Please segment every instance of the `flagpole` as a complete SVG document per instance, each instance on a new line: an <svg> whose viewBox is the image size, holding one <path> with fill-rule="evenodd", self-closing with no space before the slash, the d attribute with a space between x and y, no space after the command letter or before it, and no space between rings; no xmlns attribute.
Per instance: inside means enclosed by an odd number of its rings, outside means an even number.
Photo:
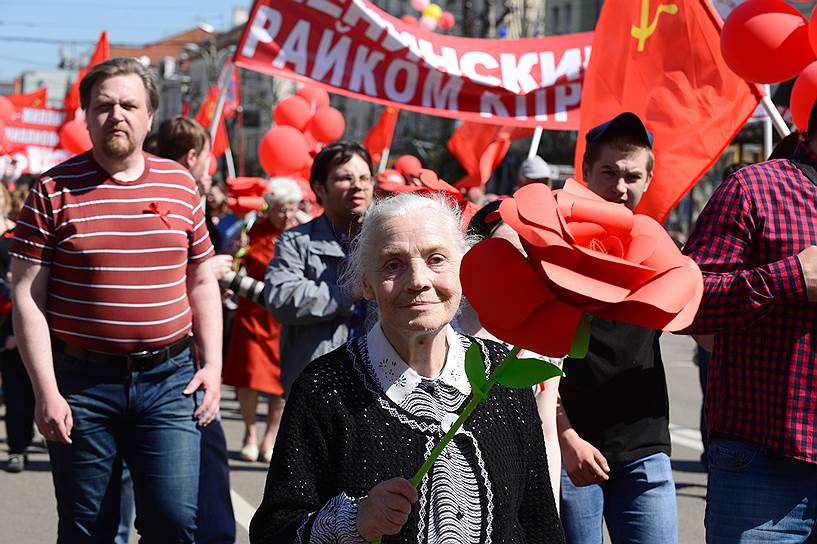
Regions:
<svg viewBox="0 0 817 544"><path fill-rule="evenodd" d="M771 154L773 146L773 127L771 117L767 114L763 120L763 126L764 158L767 159ZM763 84L764 93L767 97L770 93L770 84Z"/></svg>
<svg viewBox="0 0 817 544"><path fill-rule="evenodd" d="M378 166L378 172L382 172L386 167L390 152L390 148L386 146L383 150L381 154L381 158L380 162Z"/></svg>
<svg viewBox="0 0 817 544"><path fill-rule="evenodd" d="M543 130L541 126L537 126L532 137L531 144L528 154L527 158L532 158L537 154L540 143Z"/></svg>
<svg viewBox="0 0 817 544"><path fill-rule="evenodd" d="M224 83L232 78L232 74L234 69L234 65L231 61L225 64L225 65L219 78L218 84L219 88L219 95L213 117L210 121L210 134L211 142L214 141L216 133L226 99L226 95L229 87Z"/></svg>
<svg viewBox="0 0 817 544"><path fill-rule="evenodd" d="M770 97L767 93L764 93L761 100L761 104L774 127L780 137L788 136L791 132L788 126L773 103Z"/></svg>
<svg viewBox="0 0 817 544"><path fill-rule="evenodd" d="M237 109L238 117L238 157L239 163L238 172L240 176L244 176L245 172L245 162L244 139L244 130L243 107L239 104Z"/></svg>
<svg viewBox="0 0 817 544"><path fill-rule="evenodd" d="M229 134L227 133L226 124L225 125L225 133L227 136L225 139L225 160L229 177L236 178L236 173L229 138Z"/></svg>
<svg viewBox="0 0 817 544"><path fill-rule="evenodd" d="M391 133L388 139L388 144L383 150L381 154L381 158L380 162L378 166L378 172L385 170L390 153L390 147L396 128L397 121L400 113L400 109L396 109L396 113L394 121L391 128ZM386 115L389 107L387 107L380 116Z"/></svg>
<svg viewBox="0 0 817 544"><path fill-rule="evenodd" d="M218 81L219 89L219 95L213 117L210 122L210 141L214 142L219 123L223 122L221 118L228 90L228 85L224 83L231 80L235 66L232 62L227 62L224 67ZM228 134L225 127L226 140L225 159L229 177L235 177L235 169Z"/></svg>

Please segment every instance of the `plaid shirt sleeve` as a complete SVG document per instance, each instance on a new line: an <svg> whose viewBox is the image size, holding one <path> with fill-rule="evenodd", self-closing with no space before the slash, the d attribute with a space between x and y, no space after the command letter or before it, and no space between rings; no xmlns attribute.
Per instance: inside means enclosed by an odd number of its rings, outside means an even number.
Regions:
<svg viewBox="0 0 817 544"><path fill-rule="evenodd" d="M756 204L762 197L763 180L750 179L754 172L743 170L734 174L718 188L699 217L684 252L697 262L703 274L704 294L699 311L693 324L683 332L690 334L717 334L733 328L743 328L763 318L778 301L807 300L805 283L797 254L773 262L763 263L756 262L753 251L759 226L765 219L758 210L763 208Z"/></svg>

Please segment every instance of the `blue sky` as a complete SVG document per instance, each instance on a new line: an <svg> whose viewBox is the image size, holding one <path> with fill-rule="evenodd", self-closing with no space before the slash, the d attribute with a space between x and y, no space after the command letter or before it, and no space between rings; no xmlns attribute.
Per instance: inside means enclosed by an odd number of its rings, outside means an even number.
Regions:
<svg viewBox="0 0 817 544"><path fill-rule="evenodd" d="M25 69L42 69L55 68L59 61L60 44L68 55L90 54L101 30L107 30L111 43L134 44L148 43L201 23L212 25L217 30L229 29L233 7L250 8L252 0L171 0L163 2L159 0L129 1L113 0L0 0L0 81L11 81Z"/></svg>

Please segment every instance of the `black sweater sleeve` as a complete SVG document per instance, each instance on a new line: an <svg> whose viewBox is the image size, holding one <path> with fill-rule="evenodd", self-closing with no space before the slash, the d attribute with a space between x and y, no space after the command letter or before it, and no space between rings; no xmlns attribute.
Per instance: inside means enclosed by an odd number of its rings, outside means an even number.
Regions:
<svg viewBox="0 0 817 544"><path fill-rule="evenodd" d="M305 543L314 541L346 543L363 542L356 531L357 500L342 493L336 494L333 490L331 470L333 466L328 447L334 440L329 406L334 402L326 397L328 393L315 386L317 378L297 380L287 401L269 470L262 502L250 524L250 541L254 544ZM320 500L329 495L329 500Z"/></svg>

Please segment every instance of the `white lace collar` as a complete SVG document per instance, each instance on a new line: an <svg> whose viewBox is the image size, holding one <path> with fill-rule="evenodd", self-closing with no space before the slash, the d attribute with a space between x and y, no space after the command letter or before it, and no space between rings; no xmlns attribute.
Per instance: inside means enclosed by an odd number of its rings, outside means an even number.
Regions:
<svg viewBox="0 0 817 544"><path fill-rule="evenodd" d="M445 365L437 377L432 379L423 377L411 368L404 362L385 336L379 321L371 329L366 338L366 345L371 369L380 388L394 403L401 405L403 400L425 379L444 383L455 388L465 396L470 395L471 389L464 369L465 351L459 336L449 324L446 328L446 338L448 349Z"/></svg>

